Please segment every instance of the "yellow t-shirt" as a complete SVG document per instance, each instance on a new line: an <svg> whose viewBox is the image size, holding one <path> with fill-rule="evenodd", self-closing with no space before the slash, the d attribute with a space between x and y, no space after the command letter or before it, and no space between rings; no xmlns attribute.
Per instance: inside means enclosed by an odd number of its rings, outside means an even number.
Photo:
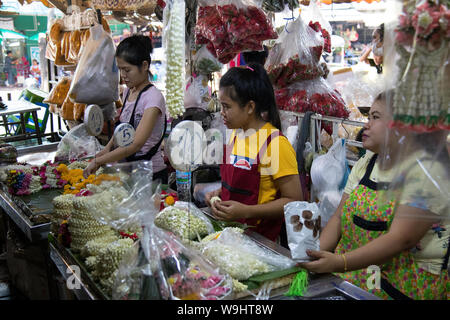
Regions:
<svg viewBox="0 0 450 320"><path fill-rule="evenodd" d="M258 204L266 203L276 199L277 191L274 181L279 178L290 175L294 175L298 174L296 154L292 146L286 137L279 136L271 140L273 141L267 146L266 152L262 155L258 169L260 173L260 180ZM274 131L279 131L272 124L266 123L262 128L252 134L248 134L244 137L242 134L237 134L236 141L233 147L230 157L245 158L251 165L256 159L258 152L261 148L267 139ZM234 129L229 141L232 142L236 133Z"/></svg>
<svg viewBox="0 0 450 320"><path fill-rule="evenodd" d="M432 160L432 156L422 151L417 151L401 163L389 170L381 170L376 162L369 178L375 182L390 182L395 179L397 182L399 176L403 177L395 191L388 191L384 200L391 196L395 196L397 205L404 205L419 208L436 214L444 218L441 222L433 226L420 241L418 245L412 251L419 266L431 273L439 274L448 245L450 234L450 225L449 221L450 215L450 185L447 168L442 163ZM344 192L350 195L357 186L364 175L373 153L367 150L367 154L357 162L350 173ZM383 197L379 200L383 202Z"/></svg>

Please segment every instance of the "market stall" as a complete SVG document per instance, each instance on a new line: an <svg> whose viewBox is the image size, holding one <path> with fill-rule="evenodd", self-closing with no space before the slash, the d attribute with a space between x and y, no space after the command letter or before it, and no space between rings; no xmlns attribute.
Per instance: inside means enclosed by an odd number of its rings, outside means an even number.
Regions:
<svg viewBox="0 0 450 320"><path fill-rule="evenodd" d="M32 298L96 300L192 300L271 299L308 300L374 300L378 297L333 274L314 274L296 264L312 260L306 254L306 249L320 249L319 235L338 206L350 169L364 154L360 131L367 121L366 115L376 96L374 87L363 81L364 74L354 69L349 77L339 78L341 71L329 70L321 55L332 51L332 29L313 3L302 2L301 13L294 15L294 10L301 5L298 1L263 1L263 5L238 1L135 1L131 7L125 2L110 3L103 1L80 2L81 11L69 12L63 1L51 1L66 14L49 26L46 57L70 74L59 79L44 102L50 104L50 112L57 114L70 123L69 130L50 159L45 156L37 163L18 163L17 154L11 148L0 169L0 207L10 229L20 233L31 256L22 263L13 260L20 247L14 239L8 239L9 263L26 268L35 257L36 276L31 284L47 282L44 296L19 279L15 283ZM245 223L219 221L205 204L205 190L221 184L217 159L224 144L224 132L217 95L217 81L233 59L243 51L261 51L264 45L270 46L265 68L275 91L276 104L281 114L281 129L295 150L304 201L292 201L284 207L284 226L290 239L288 248L266 238ZM165 96L169 129L163 140L167 164L173 173L168 185L162 185L152 179L152 161L135 161L105 165L87 176L84 171L104 147L101 134L113 139L117 147L130 146L135 136L135 129L123 126L113 129L116 111L122 107L119 92L119 74L115 61L115 48L103 9L120 20L148 23L153 13L162 21L165 74ZM395 125L436 127L448 124L437 108L441 101L434 101L428 87L426 94L436 107L432 115L411 114L411 107L400 105ZM270 16L284 10L293 14L281 30L274 29ZM411 88L404 84L398 88L408 93ZM348 263L343 254L344 272Z"/></svg>

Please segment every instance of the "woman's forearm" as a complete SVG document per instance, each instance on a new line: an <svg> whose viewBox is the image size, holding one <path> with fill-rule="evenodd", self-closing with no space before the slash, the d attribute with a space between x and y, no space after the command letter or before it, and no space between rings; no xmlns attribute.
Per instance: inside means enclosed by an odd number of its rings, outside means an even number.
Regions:
<svg viewBox="0 0 450 320"><path fill-rule="evenodd" d="M140 150L140 147L133 144L132 145L125 147L119 147L112 151L106 153L98 157L96 156L95 160L100 166L108 163L115 162L122 160L129 156L130 156Z"/></svg>

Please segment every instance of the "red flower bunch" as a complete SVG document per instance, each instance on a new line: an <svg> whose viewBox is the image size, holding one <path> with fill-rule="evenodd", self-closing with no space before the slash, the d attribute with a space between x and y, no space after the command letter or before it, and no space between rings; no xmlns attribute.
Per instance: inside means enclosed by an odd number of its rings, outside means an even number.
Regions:
<svg viewBox="0 0 450 320"><path fill-rule="evenodd" d="M396 40L400 45L411 46L416 35L417 37L417 41L419 45L425 46L431 43L431 46L436 48L440 46L442 40L450 39L450 10L443 4L438 5L432 1L425 1L422 5L415 7L411 7L405 4L402 15L399 18L399 24L396 30Z"/></svg>
<svg viewBox="0 0 450 320"><path fill-rule="evenodd" d="M318 21L314 22L314 24L311 20L309 23L309 27L311 27L314 31L319 32L321 32L324 43L323 50L326 52L331 53L331 37L329 33L325 28L324 30Z"/></svg>
<svg viewBox="0 0 450 320"><path fill-rule="evenodd" d="M134 241L138 240L138 237L136 233L129 233L120 231L120 233L119 231L121 237L124 238L129 238L133 240Z"/></svg>
<svg viewBox="0 0 450 320"><path fill-rule="evenodd" d="M278 37L270 21L262 10L253 6L247 6L240 9L233 4L221 6L209 6L199 7L198 12L197 23L195 28L196 44L206 44L209 51L222 63L227 63L236 56L239 52L247 50L262 50L262 41L269 39L275 39Z"/></svg>
<svg viewBox="0 0 450 320"><path fill-rule="evenodd" d="M275 96L278 107L282 110L304 113L308 111L327 116L331 116L341 118L348 118L349 112L346 108L343 100L337 91L333 91L325 93L315 93L309 94L305 89L293 90L286 88L275 91ZM332 129L330 125L323 125L323 128L330 134L332 134Z"/></svg>
<svg viewBox="0 0 450 320"><path fill-rule="evenodd" d="M311 64L304 64L298 54L290 58L286 64L270 65L267 70L269 78L274 85L280 88L284 87L295 82L303 80L310 80L314 79L323 75L323 71L318 63L320 56L322 52L322 48L318 46L314 47L310 47L310 51L313 57L315 63Z"/></svg>

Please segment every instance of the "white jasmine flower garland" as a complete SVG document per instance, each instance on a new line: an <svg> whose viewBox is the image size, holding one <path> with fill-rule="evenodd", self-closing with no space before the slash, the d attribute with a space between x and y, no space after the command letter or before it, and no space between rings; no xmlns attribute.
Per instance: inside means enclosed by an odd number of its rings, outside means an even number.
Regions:
<svg viewBox="0 0 450 320"><path fill-rule="evenodd" d="M185 2L180 0L175 0L172 3L168 3L164 11L164 21L168 21L164 33L165 37L164 42L167 55L166 76L166 103L170 117L177 118L184 113L184 80L185 48Z"/></svg>

